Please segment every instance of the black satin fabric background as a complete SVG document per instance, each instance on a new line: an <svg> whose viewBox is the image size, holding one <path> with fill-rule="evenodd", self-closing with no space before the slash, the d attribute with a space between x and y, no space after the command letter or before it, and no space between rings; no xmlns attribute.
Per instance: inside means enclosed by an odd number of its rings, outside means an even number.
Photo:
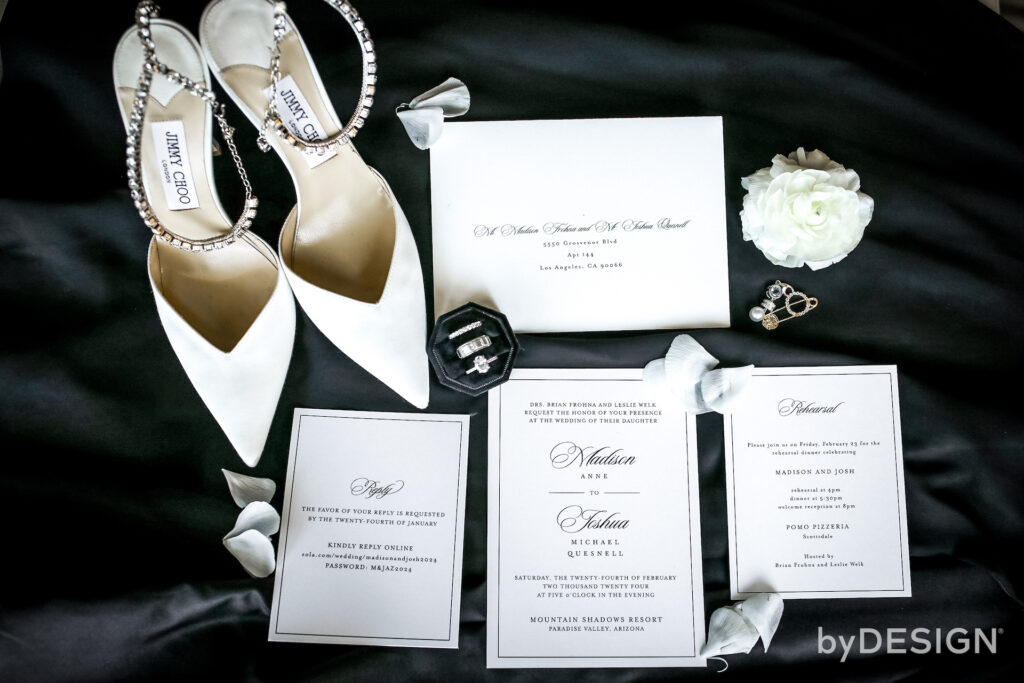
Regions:
<svg viewBox="0 0 1024 683"><path fill-rule="evenodd" d="M466 81L474 97L467 120L723 115L732 328L692 333L725 366L897 364L899 368L913 599L789 601L770 651L730 656L729 681L762 677L848 681L1009 680L1023 643L1021 542L1024 538L1024 431L1020 390L1024 375L1024 132L1018 100L1024 92L1024 35L973 0L941 2L853 2L561 3L524 1L364 2L358 4L379 48L380 74L376 107L355 145L392 185L414 229L430 294L431 250L428 154L411 146L392 108L452 75ZM460 647L457 651L266 643L271 579L250 579L219 542L238 516L219 468L247 471L190 385L159 324L144 268L149 235L134 212L124 183L124 135L109 74L115 42L133 20L134 2L50 3L13 0L0 22L2 166L0 189L0 345L0 463L0 681L258 680L344 681L597 681L713 679L717 669L486 670L486 397L471 399L432 383L430 412L472 414ZM741 178L800 146L819 149L858 171L877 208L861 245L842 263L819 272L774 267L740 236ZM294 357L265 452L254 473L283 483L293 407L404 411L411 407L335 349L300 311ZM675 331L523 336L519 367L639 367L666 352ZM819 626L825 634L850 636L862 628L999 629L997 654L854 655L847 661L816 651ZM698 417L706 614L730 602L721 417ZM348 27L316 0L290 0L289 9L309 43L340 116L346 117L358 89L358 53ZM254 230L273 243L295 196L279 159L256 151L254 130L228 103L244 159L262 204ZM822 301L815 313L769 333L745 318L769 281L788 281ZM214 166L229 215L240 206L240 190L229 158L219 157ZM166 1L163 14L195 31L203 2Z"/></svg>

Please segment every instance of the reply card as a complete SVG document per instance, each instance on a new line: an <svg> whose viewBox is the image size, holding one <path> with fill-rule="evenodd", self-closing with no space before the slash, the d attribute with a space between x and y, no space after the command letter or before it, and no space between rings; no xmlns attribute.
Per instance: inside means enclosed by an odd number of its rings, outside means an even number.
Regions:
<svg viewBox="0 0 1024 683"><path fill-rule="evenodd" d="M471 300L503 311L517 332L603 331L689 327L729 327L729 311L722 127L721 117L472 122L446 122L444 136L430 149L432 194L435 315L442 314Z"/></svg>
<svg viewBox="0 0 1024 683"><path fill-rule="evenodd" d="M724 419L732 597L741 598L763 592L777 592L788 598L910 597L911 593L897 374L894 365L820 368L756 368L741 400Z"/></svg>
<svg viewBox="0 0 1024 683"><path fill-rule="evenodd" d="M269 635L271 641L282 641L446 648L456 648L458 643L468 428L468 416L353 412L296 409L294 417Z"/></svg>
<svg viewBox="0 0 1024 683"><path fill-rule="evenodd" d="M704 642L703 590L694 417L677 407L652 401L645 393L639 370L516 370L509 381L489 393L488 593L487 664L496 668L705 666L699 652Z"/></svg>

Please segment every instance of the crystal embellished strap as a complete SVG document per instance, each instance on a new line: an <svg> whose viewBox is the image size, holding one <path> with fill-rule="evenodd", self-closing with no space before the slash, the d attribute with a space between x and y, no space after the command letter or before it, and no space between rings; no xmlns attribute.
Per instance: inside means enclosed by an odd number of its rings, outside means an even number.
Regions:
<svg viewBox="0 0 1024 683"><path fill-rule="evenodd" d="M135 93L128 126L126 157L129 188L139 214L155 236L173 246L186 251L207 251L225 246L237 240L251 224L256 214L257 202L233 139L234 130L224 116L225 106L217 102L215 94L205 86L188 78L158 60L150 26L151 20L157 18L160 8L151 0L143 0L138 6L135 14L137 33L144 51L144 62ZM145 191L141 176L141 138L148 99L154 73L158 73L208 104L211 108L233 159L245 190L245 206L242 214L227 233L207 239L191 239L175 234L160 223L153 211Z"/></svg>
<svg viewBox="0 0 1024 683"><path fill-rule="evenodd" d="M363 125L373 103L376 79L376 55L369 31L353 6L345 0L323 0L344 17L361 43L362 57L362 84L357 107L351 118L338 134L324 140L310 141L302 140L286 127L276 109L275 103L280 77L280 42L287 31L287 19L285 3L268 0L274 4L273 44L270 68L271 80L269 101L257 142L260 149L266 153L270 148L266 130L271 129L287 144L307 154L324 155L333 147L346 143L355 136Z"/></svg>

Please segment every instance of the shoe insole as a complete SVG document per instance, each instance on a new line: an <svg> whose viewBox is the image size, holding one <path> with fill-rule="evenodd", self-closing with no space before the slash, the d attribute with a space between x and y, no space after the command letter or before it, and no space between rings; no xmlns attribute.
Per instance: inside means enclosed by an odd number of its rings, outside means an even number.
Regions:
<svg viewBox="0 0 1024 683"><path fill-rule="evenodd" d="M300 277L326 290L367 303L378 302L387 280L394 249L396 226L392 202L380 179L365 163L350 144L339 145L335 156L311 168L301 152L285 143L270 129L267 138L283 158L291 173L299 196L297 228L282 235L281 254L286 264ZM302 45L294 32L289 32L281 42L281 75L291 76L330 137L339 132L336 115L321 91ZM222 69L221 77L257 118L262 120L268 101L264 91L270 84L270 70L249 64L237 64Z"/></svg>
<svg viewBox="0 0 1024 683"><path fill-rule="evenodd" d="M205 339L220 350L228 352L237 344L267 303L277 283L277 269L273 255L261 241L247 236L219 250L187 253L160 240L153 240L149 257L152 281L173 308ZM185 238L202 239L217 236L230 230L232 223L223 215L207 170L206 102L182 90L174 95L164 108L154 97L149 97L141 141L142 173L147 196L155 214L166 228ZM169 208L161 183L161 172L151 127L154 121L181 121L185 131L184 144L187 150L198 207L173 211ZM122 106L130 110L135 89L123 87L118 89Z"/></svg>

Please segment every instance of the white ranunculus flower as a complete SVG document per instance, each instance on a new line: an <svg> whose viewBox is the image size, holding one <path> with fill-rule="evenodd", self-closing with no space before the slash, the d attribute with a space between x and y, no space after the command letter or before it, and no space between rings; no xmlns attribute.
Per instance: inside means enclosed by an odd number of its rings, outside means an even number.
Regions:
<svg viewBox="0 0 1024 683"><path fill-rule="evenodd" d="M806 265L815 270L834 264L847 256L859 243L872 216L874 205L873 198L859 191L860 179L857 173L832 160L818 149L808 153L801 147L788 156L776 155L770 168L763 168L740 181L747 191L740 214L744 239L752 242L769 260L777 265L794 268Z"/></svg>

